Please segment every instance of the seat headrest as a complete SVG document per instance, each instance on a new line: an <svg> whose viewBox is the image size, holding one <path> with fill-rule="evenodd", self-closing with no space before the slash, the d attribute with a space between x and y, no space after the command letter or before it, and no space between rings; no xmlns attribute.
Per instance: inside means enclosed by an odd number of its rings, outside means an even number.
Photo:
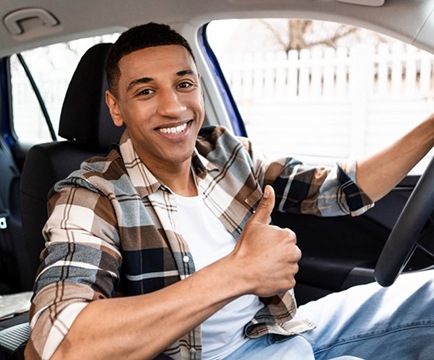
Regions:
<svg viewBox="0 0 434 360"><path fill-rule="evenodd" d="M59 127L59 135L62 137L80 144L86 149L98 151L107 151L111 148L112 144L118 142L125 127L119 128L114 125L105 102L105 92L108 88L105 69L106 60L113 44L109 43L102 43L92 46L82 57L73 75L67 90L61 112Z"/></svg>

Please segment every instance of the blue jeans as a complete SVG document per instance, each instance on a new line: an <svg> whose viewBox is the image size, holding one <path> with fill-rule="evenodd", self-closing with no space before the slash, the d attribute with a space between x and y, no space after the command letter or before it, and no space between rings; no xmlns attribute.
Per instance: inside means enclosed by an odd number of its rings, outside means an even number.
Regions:
<svg viewBox="0 0 434 360"><path fill-rule="evenodd" d="M310 319L318 326L313 330L284 339L278 339L272 335L264 336L258 339L251 339L224 360L278 360L282 359L299 360L363 359L368 360L434 360L434 271L430 271L401 275L392 287L382 288L376 283L358 286L345 291L327 296L319 300L300 306L297 317Z"/></svg>

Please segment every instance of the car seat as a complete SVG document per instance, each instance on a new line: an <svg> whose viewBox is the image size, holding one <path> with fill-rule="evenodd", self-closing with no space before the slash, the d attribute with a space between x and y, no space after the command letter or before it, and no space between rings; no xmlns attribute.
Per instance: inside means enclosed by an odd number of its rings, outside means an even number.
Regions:
<svg viewBox="0 0 434 360"><path fill-rule="evenodd" d="M116 127L113 123L105 102L105 92L108 87L105 75L105 63L112 44L105 43L95 45L84 54L73 75L66 93L60 117L59 128L59 136L65 139L33 146L28 152L22 169L20 191L24 249L21 260L26 266L21 276L24 289L31 290L40 261L39 256L44 247L45 242L42 233L42 229L47 219L47 195L52 186L59 180L64 178L74 170L79 168L82 161L95 155L105 155L119 139L124 129ZM23 355L25 342L28 338L29 330L27 313L9 321L0 323L0 351L6 359L23 359Z"/></svg>
<svg viewBox="0 0 434 360"><path fill-rule="evenodd" d="M23 271L20 266L21 262L19 260L22 252L23 246L21 223L21 216L19 202L19 197L20 171L17 166L9 147L4 139L0 135L0 295L18 292L23 290L19 274Z"/></svg>
<svg viewBox="0 0 434 360"><path fill-rule="evenodd" d="M60 116L58 136L67 139L63 141L57 141L36 145L29 150L22 170L21 189L22 219L24 239L27 248L29 276L24 282L33 284L35 275L40 264L39 255L44 246L44 241L41 231L47 219L47 194L55 182L66 177L74 170L78 169L82 161L95 155L104 155L108 153L113 144L117 142L123 132L123 128L119 128L114 125L105 102L105 92L108 88L105 73L105 63L112 44L105 43L94 45L84 54L73 75L66 93Z"/></svg>

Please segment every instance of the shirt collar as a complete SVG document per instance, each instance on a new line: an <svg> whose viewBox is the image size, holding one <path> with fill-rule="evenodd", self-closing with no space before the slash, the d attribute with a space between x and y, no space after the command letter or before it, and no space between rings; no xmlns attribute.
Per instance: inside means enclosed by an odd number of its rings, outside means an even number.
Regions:
<svg viewBox="0 0 434 360"><path fill-rule="evenodd" d="M138 191L142 198L150 195L160 189L171 191L158 180L141 160L135 150L127 128L121 137L119 146L120 152L127 171L133 185ZM196 176L198 181L205 178L209 171L213 171L218 170L218 167L203 156L195 148L192 157L192 168Z"/></svg>

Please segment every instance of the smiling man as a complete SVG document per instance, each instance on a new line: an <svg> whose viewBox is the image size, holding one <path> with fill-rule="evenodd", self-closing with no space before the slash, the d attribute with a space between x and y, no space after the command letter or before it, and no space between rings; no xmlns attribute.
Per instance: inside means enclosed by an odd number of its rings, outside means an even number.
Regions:
<svg viewBox="0 0 434 360"><path fill-rule="evenodd" d="M121 58L119 62L119 67L122 71L119 80L111 92L107 92L107 102L116 125L121 126L125 123L129 130L133 146L141 161L146 164L149 169L153 169L153 175L179 195L193 196L198 195L191 171L191 157L195 147L198 133L204 121L204 111L203 96L200 84L200 78L193 59L186 47L175 45L166 46L150 47L135 51Z"/></svg>
<svg viewBox="0 0 434 360"><path fill-rule="evenodd" d="M301 253L294 232L268 224L272 210L308 213L322 216L359 215L371 207L373 202L388 192L430 149L434 142L434 118L429 118L393 145L372 157L331 167L308 167L289 157L270 162L254 152L249 140L236 137L223 127L202 127L204 119L203 93L193 54L186 40L167 26L151 23L127 30L115 44L107 62L108 91L106 101L115 125L127 127L118 147L103 158L94 158L82 164L81 168L55 185L49 200L49 218L44 228L47 243L42 266L37 279L31 313L32 335L25 352L28 359L151 359L155 357L181 359L323 359L355 357L369 359L429 359L434 352L434 321L432 272L402 277L393 288L383 289L374 284L354 288L297 308L292 293Z"/></svg>

